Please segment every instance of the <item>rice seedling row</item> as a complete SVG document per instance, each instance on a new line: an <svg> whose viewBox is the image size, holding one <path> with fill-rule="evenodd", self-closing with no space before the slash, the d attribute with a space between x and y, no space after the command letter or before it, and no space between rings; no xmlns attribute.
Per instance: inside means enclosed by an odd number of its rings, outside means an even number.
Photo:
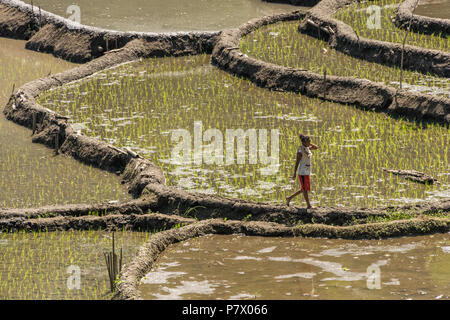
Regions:
<svg viewBox="0 0 450 320"><path fill-rule="evenodd" d="M55 156L53 151L41 145L31 143L31 131L6 120L2 113L0 120L0 207L13 208L35 207L54 204L88 203L115 200L124 200L132 198L122 184L119 177L101 170L84 165L73 159L63 155ZM51 73L56 73L72 68L73 64L42 54L25 50L25 42L1 38L0 43L0 105L5 106L14 85L16 91L22 84L45 76Z"/></svg>
<svg viewBox="0 0 450 320"><path fill-rule="evenodd" d="M106 141L120 147L128 147L151 160L162 168L169 184L186 190L261 201L284 202L284 196L298 186L288 179L292 174L296 151L299 144L298 133L311 134L313 142L320 146L313 159L312 182L312 202L321 206L356 206L373 207L394 203L398 204L449 197L449 129L432 124L424 128L401 119L395 120L385 115L360 110L354 107L326 102L292 93L273 92L259 88L247 81L211 67L207 54L193 57L146 59L102 72L94 77L43 93L39 99L41 104L71 118L72 125L83 133ZM219 149L219 158L226 159L226 129L267 129L267 154L271 154L271 130L279 130L279 161L274 165L278 169L272 174L265 174L266 163L249 164L249 148L244 149L245 162L238 165L236 154L234 163L195 163L193 139L195 121L201 122L201 130L218 129L223 135L223 147ZM419 170L431 175L441 181L440 185L420 185L382 171L382 167L389 168ZM189 131L191 149L185 162L175 161L172 153L178 141L173 140L173 130L181 129ZM210 148L209 141L203 143L203 150Z"/></svg>
<svg viewBox="0 0 450 320"><path fill-rule="evenodd" d="M0 299L40 300L55 299L84 299L109 299L111 296L103 253L111 248L111 232L90 230L88 231L36 232L27 232L23 231L11 233L0 232ZM123 249L123 264L128 263L138 251L139 247L151 237L152 233L148 232L132 232L123 230L115 233L117 247Z"/></svg>
<svg viewBox="0 0 450 320"><path fill-rule="evenodd" d="M240 49L244 54L265 61L289 67L309 70L321 74L349 77L355 77L383 83L396 88L400 87L401 72L400 68L395 68L355 58L333 49L325 41L297 32L298 22L282 22L259 28L242 39ZM415 71L403 70L402 88L409 91L423 93L432 95L450 97L450 79L437 77L430 74L423 74Z"/></svg>
<svg viewBox="0 0 450 320"><path fill-rule="evenodd" d="M392 22L391 17L395 16L396 7L400 4L402 0L373 0L375 1L355 2L346 7L339 10L334 14L335 18L342 21L352 27L355 32L361 37L377 40L398 43L402 43L406 33L409 33L405 44L430 49L439 50L445 52L449 52L450 48L450 38L439 35L429 35L416 32L409 32L399 28ZM374 6L379 7L379 11Z"/></svg>

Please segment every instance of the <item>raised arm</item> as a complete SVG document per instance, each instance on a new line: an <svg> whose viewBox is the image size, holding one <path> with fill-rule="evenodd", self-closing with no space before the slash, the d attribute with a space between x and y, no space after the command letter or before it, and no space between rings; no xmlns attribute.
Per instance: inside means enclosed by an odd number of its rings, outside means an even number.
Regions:
<svg viewBox="0 0 450 320"><path fill-rule="evenodd" d="M314 144L310 143L309 149L312 150L319 149L319 146L318 146Z"/></svg>

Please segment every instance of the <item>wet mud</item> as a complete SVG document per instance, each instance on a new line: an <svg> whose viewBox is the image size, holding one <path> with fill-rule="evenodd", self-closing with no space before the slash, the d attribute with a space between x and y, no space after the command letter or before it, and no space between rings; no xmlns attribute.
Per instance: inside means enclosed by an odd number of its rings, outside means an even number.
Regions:
<svg viewBox="0 0 450 320"><path fill-rule="evenodd" d="M403 0L396 12L394 19L395 24L400 28L404 28L405 29L409 27L412 31L419 32L427 34L435 34L439 35L443 37L448 37L450 34L450 12L446 18L447 19L430 17L423 15L415 14L414 10L416 9L417 0Z"/></svg>
<svg viewBox="0 0 450 320"><path fill-rule="evenodd" d="M286 224L287 225L321 223L336 225L356 224L372 216L388 216L388 209L346 208L319 208L311 210L313 214L309 215L305 209L280 205L264 204L241 200L190 193L174 188L166 187L162 170L149 161L132 152L115 147L107 143L78 133L67 123L67 119L39 105L35 99L42 91L73 81L79 80L96 72L122 63L142 58L177 55L197 54L211 49L217 34L194 33L180 34L154 35L130 41L121 48L110 51L100 57L69 71L36 80L25 85L12 95L4 111L8 119L29 128L33 127L33 117L37 120L33 141L55 148L55 136L58 136L58 151L71 156L85 163L122 175L123 182L129 184L129 190L136 199L143 195L148 202L141 206L154 211L169 214L182 214L191 208L197 208L194 212L197 219L216 217L231 219L242 219L251 214L253 220L261 220ZM250 21L238 29L222 33L213 53L213 62L225 69L240 75L249 77L260 85L272 89L298 91L308 95L317 96L324 91L321 76L310 72L290 69L264 63L244 56L236 50L241 36L261 25L283 20L297 20L307 16L303 10ZM448 109L448 100L428 97L402 92L395 94L392 88L362 80L334 77L330 77L327 81L329 100L345 103L352 103L370 109L386 109L392 112L407 109L407 114L414 114L437 121L450 122L450 113ZM43 16L47 22L42 29L67 28L67 20L48 14ZM98 207L72 206L58 208L57 213L63 215L67 213L83 214L87 211L96 211ZM128 212L134 210L133 205L120 208L107 204L99 209L114 212L122 210ZM420 205L414 209L430 207L444 207L443 212L448 212L448 203L433 202ZM17 214L27 214L25 209L21 211L2 211L3 215ZM32 214L51 213L54 208L43 208ZM76 30L83 34L85 26L77 26L69 32ZM308 234L322 236L329 233L317 233L313 231ZM48 40L53 40L52 31L48 31ZM388 236L395 233L382 233L380 235ZM336 236L332 230L329 236ZM392 102L395 95L396 105ZM48 51L57 52L53 48Z"/></svg>

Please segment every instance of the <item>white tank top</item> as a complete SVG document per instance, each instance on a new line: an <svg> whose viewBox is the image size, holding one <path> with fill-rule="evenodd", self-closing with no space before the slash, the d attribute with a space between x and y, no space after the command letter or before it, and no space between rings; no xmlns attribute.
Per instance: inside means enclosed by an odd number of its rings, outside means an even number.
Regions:
<svg viewBox="0 0 450 320"><path fill-rule="evenodd" d="M309 148L308 148L304 146L302 144L298 150L302 155L302 157L299 163L298 169L297 170L297 174L300 175L310 175L311 173L311 163L312 153Z"/></svg>

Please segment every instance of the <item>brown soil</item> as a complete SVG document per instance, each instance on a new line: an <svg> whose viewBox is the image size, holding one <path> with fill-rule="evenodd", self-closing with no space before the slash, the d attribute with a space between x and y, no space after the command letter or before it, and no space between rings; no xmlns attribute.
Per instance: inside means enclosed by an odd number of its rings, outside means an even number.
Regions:
<svg viewBox="0 0 450 320"><path fill-rule="evenodd" d="M26 40L30 38L34 32L38 31L38 25L36 24L36 20L26 13L4 4L0 3L0 36L12 38L17 39Z"/></svg>
<svg viewBox="0 0 450 320"><path fill-rule="evenodd" d="M24 39L28 40L25 48L29 49L49 53L61 58L74 62L84 63L100 56L106 52L124 47L129 42L135 39L142 39L154 43L159 42L163 45L159 52L160 55L174 54L178 51L182 51L187 55L186 48L190 47L191 53L211 52L218 32L182 32L163 34L149 33L121 32L81 25L41 9L39 14L38 8L21 2L13 2L9 0L0 0L0 36ZM154 55L159 54L155 50Z"/></svg>
<svg viewBox="0 0 450 320"><path fill-rule="evenodd" d="M212 62L217 66L227 71L249 79L256 84L262 87L274 90L299 92L310 97L324 98L323 92L326 91L325 99L330 101L355 105L365 110L372 110L386 113L394 117L401 117L417 121L433 121L446 125L450 124L450 99L436 97L399 90L382 84L360 79L345 77L327 76L325 83L322 75L303 70L280 66L248 57L239 51L240 40L245 35L264 25L281 21L296 20L303 21L300 28L305 31L309 28L308 19L321 28L322 36L328 34L331 42L336 44L338 31L333 31L331 25L311 20L309 13L299 12L289 13L252 20L238 28L222 32L213 51ZM368 48L362 45L360 53L368 52L383 53L371 44ZM324 0L307 12L312 12L324 2L330 0ZM326 14L319 10L321 19L325 20ZM450 72L450 64L440 66ZM350 51L353 45L348 45L345 50ZM415 59L416 63L423 65L423 61ZM432 54L433 50L420 49ZM384 43L377 42L382 48ZM364 40L370 44L374 41ZM313 33L317 36L317 29ZM386 44L388 47L395 44ZM429 62L434 65L433 59ZM438 56L444 54L439 52Z"/></svg>
<svg viewBox="0 0 450 320"><path fill-rule="evenodd" d="M391 208L318 208L307 211L303 208L253 202L192 193L166 186L163 172L151 162L125 150L75 132L65 118L39 105L35 99L42 91L76 80L81 79L106 68L141 58L170 55L175 56L202 53L211 49L214 42L218 41L213 53L213 61L224 69L249 78L258 84L267 88L279 90L299 91L310 96L321 96L323 92L322 76L310 72L277 66L246 57L238 51L240 37L262 25L284 20L298 20L306 16L306 12L296 11L291 13L251 20L239 28L223 32L219 35L208 33L174 33L169 35L155 34L144 35L142 39L127 38L122 48L110 50L99 57L72 70L33 81L23 86L12 95L4 111L7 118L28 128L32 127L32 119L35 114L37 124L33 141L45 144L51 148L55 148L55 134L59 137L59 152L69 155L85 163L122 175L123 182L128 184L130 191L138 200L120 205L79 205L0 211L4 223L45 216L81 216L93 211L108 215L123 214L145 214L150 210L171 215L183 215L191 208L191 216L201 220L212 218L242 219L275 222L291 226L300 222L304 224L318 223L339 226L363 223L369 218L388 216ZM449 101L400 91L394 104L395 89L368 81L350 78L328 77L326 85L328 89L327 99L344 103L352 103L367 109L375 109L390 113L414 114L422 119L430 119L450 123ZM40 45L57 55L75 59L92 55L85 45L96 43L94 35L100 34L119 39L126 34L75 25L70 28L64 19L50 15L43 18L46 23L32 38L29 46ZM450 211L450 201L399 207L397 211L414 210L418 215L425 212ZM60 32L60 36L79 34L86 42L79 47L69 42L58 42L53 40ZM2 4L8 0L0 0Z"/></svg>
<svg viewBox="0 0 450 320"><path fill-rule="evenodd" d="M317 4L320 0L263 0L261 1L276 3L284 3L293 5L304 6L308 7L309 6L313 6Z"/></svg>
<svg viewBox="0 0 450 320"><path fill-rule="evenodd" d="M73 230L109 230L107 231L118 230L144 231L153 232L169 229L177 225L185 225L195 222L195 220L176 216L170 216L158 214L151 214L139 215L131 214L127 215L121 214L115 214L103 216L83 216L79 217L63 216L48 218L43 218L27 219L18 217L7 219L0 219L0 231L5 232L15 232L23 230L29 232L34 231L47 232Z"/></svg>
<svg viewBox="0 0 450 320"><path fill-rule="evenodd" d="M429 184L440 183L434 178L424 173L416 171L417 170L401 170L389 169L383 168L383 170L394 174L397 175L403 176L404 178L412 181L421 183L425 184Z"/></svg>
<svg viewBox="0 0 450 320"><path fill-rule="evenodd" d="M407 28L410 26L411 30L415 32L419 32L429 34L439 34L443 37L448 37L450 34L450 19L442 19L429 17L418 15L413 15L414 10L418 1L416 0L403 0L402 2L396 11L394 19L395 24L400 28ZM423 1L422 0L423 4L428 3L434 3L431 1Z"/></svg>

